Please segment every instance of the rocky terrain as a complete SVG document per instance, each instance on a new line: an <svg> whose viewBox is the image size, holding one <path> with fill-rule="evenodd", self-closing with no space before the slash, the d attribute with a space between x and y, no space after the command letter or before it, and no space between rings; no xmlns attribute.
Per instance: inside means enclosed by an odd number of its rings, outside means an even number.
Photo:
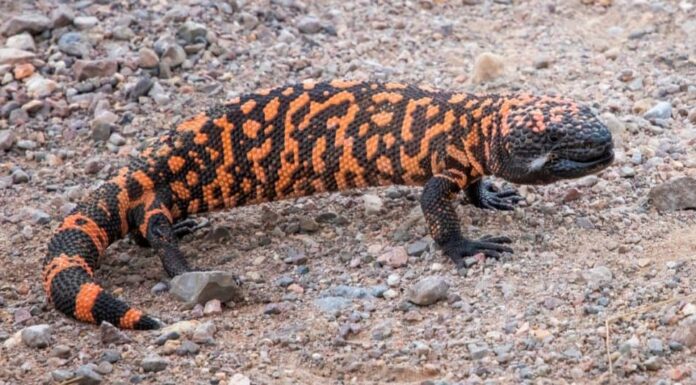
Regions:
<svg viewBox="0 0 696 385"><path fill-rule="evenodd" d="M540 1L496 0L324 1L282 0L156 0L0 1L0 221L0 384L657 384L696 384L696 265L696 4L691 0L562 0ZM525 199L515 212L491 212L464 205L458 209L468 235L503 234L513 237L515 253L495 262L470 258L459 271L436 248L427 233L418 204L419 188L394 187L317 196L205 215L208 225L182 241L195 264L238 274L243 282L243 299L192 306L175 299L157 257L127 239L109 247L97 276L101 284L170 325L168 329L150 332L125 332L73 322L47 305L40 280L41 263L51 233L70 209L159 133L212 104L254 89L309 79L324 80L335 78L402 81L473 92L531 91L560 93L592 105L614 133L618 156L614 165L600 174L547 186L518 186Z"/></svg>

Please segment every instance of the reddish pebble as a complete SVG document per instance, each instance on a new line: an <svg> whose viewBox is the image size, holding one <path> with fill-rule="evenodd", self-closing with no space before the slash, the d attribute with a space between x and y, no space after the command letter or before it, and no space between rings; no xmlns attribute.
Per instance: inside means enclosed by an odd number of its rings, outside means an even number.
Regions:
<svg viewBox="0 0 696 385"><path fill-rule="evenodd" d="M294 284L292 284L288 286L288 290L297 294L302 294L304 293L304 289L302 286L292 283Z"/></svg>
<svg viewBox="0 0 696 385"><path fill-rule="evenodd" d="M24 63L26 64L20 64L15 67L14 71L14 75L15 79L20 80L27 78L34 74L34 69L35 69L33 65L29 63Z"/></svg>
<svg viewBox="0 0 696 385"><path fill-rule="evenodd" d="M580 191L574 188L570 188L566 193L562 200L565 204L566 203L577 200L581 197L581 195Z"/></svg>
<svg viewBox="0 0 696 385"><path fill-rule="evenodd" d="M408 255L406 249L403 247L396 247L383 254L378 257L377 261L395 268L401 267L406 265L408 261Z"/></svg>
<svg viewBox="0 0 696 385"><path fill-rule="evenodd" d="M221 301L217 299L213 299L209 301L205 304L205 306L203 312L205 315L218 314L222 313L221 305Z"/></svg>

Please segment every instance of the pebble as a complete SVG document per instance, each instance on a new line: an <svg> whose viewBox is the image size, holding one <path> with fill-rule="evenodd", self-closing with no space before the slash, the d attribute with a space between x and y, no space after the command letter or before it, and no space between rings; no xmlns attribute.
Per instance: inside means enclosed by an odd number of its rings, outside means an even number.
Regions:
<svg viewBox="0 0 696 385"><path fill-rule="evenodd" d="M299 220L299 226L301 231L305 233L313 233L318 231L320 227L318 223L312 218L308 217L301 217Z"/></svg>
<svg viewBox="0 0 696 385"><path fill-rule="evenodd" d="M28 33L22 33L9 37L6 41L5 46L8 48L12 48L20 50L29 51L33 52L37 50L35 44L33 37Z"/></svg>
<svg viewBox="0 0 696 385"><path fill-rule="evenodd" d="M169 288L168 284L164 282L159 282L153 286L150 291L153 294L161 294L166 292L170 289Z"/></svg>
<svg viewBox="0 0 696 385"><path fill-rule="evenodd" d="M51 12L51 18L52 24L54 28L58 28L67 26L71 24L75 18L74 13L70 8L65 5L61 4Z"/></svg>
<svg viewBox="0 0 696 385"><path fill-rule="evenodd" d="M251 385L251 380L246 376L240 373L235 373L230 379L227 383L227 385Z"/></svg>
<svg viewBox="0 0 696 385"><path fill-rule="evenodd" d="M635 177L636 173L636 170L632 167L628 166L624 166L619 169L619 175L624 178L631 178Z"/></svg>
<svg viewBox="0 0 696 385"><path fill-rule="evenodd" d="M101 341L103 345L115 344L117 345L131 343L132 341L130 337L122 331L107 321L103 321L100 325Z"/></svg>
<svg viewBox="0 0 696 385"><path fill-rule="evenodd" d="M667 119L671 118L672 114L672 104L665 101L661 101L647 111L643 116L646 120L653 121L657 119Z"/></svg>
<svg viewBox="0 0 696 385"><path fill-rule="evenodd" d="M346 308L350 305L350 301L346 298L335 296L329 296L327 297L319 298L313 301L314 306L315 306L321 311L325 313L331 314L335 314Z"/></svg>
<svg viewBox="0 0 696 385"><path fill-rule="evenodd" d="M80 58L85 58L89 56L91 49L91 45L87 39L80 32L68 32L61 36L58 41L58 47L60 51L68 55Z"/></svg>
<svg viewBox="0 0 696 385"><path fill-rule="evenodd" d="M644 363L646 369L652 371L656 371L661 369L663 364L662 365L663 360L659 357L655 356L650 356Z"/></svg>
<svg viewBox="0 0 696 385"><path fill-rule="evenodd" d="M117 146L122 146L126 144L127 142L125 138L117 132L112 132L109 138L109 142L114 145Z"/></svg>
<svg viewBox="0 0 696 385"><path fill-rule="evenodd" d="M154 83L152 79L148 77L142 77L138 79L135 85L128 90L128 94L130 99L134 100L138 100L139 97L144 96L148 93L153 86Z"/></svg>
<svg viewBox="0 0 696 385"><path fill-rule="evenodd" d="M47 324L38 324L40 325L35 325L24 328L21 332L21 338L24 344L32 348L37 348L42 349L47 347L51 345L52 339L52 331L51 327Z"/></svg>
<svg viewBox="0 0 696 385"><path fill-rule="evenodd" d="M484 52L476 57L474 65L474 70L472 76L473 83L484 83L489 82L499 77L503 74L505 68L504 59L502 56L488 52Z"/></svg>
<svg viewBox="0 0 696 385"><path fill-rule="evenodd" d="M95 117L92 121L91 124L92 129L91 134L92 139L96 141L106 141L110 138L112 130L115 130L115 124L118 119L117 115L109 111L103 111L98 114Z"/></svg>
<svg viewBox="0 0 696 385"><path fill-rule="evenodd" d="M365 212L368 215L375 215L379 214L382 210L384 205L382 200L379 196L371 194L364 194L363 197Z"/></svg>
<svg viewBox="0 0 696 385"><path fill-rule="evenodd" d="M78 368L76 372L76 376L82 377L78 383L78 384L83 385L96 385L100 384L103 380L101 375L95 371L96 366L92 364L86 364L88 365L83 365Z"/></svg>
<svg viewBox="0 0 696 385"><path fill-rule="evenodd" d="M18 49L14 48L0 48L0 65L6 65L4 64L14 65L31 61L36 55L32 52Z"/></svg>
<svg viewBox="0 0 696 385"><path fill-rule="evenodd" d="M65 359L71 356L71 349L67 346L62 344L58 344L53 347L49 355L52 357L63 358Z"/></svg>
<svg viewBox="0 0 696 385"><path fill-rule="evenodd" d="M70 370L60 369L56 369L51 372L51 376L55 382L62 383L74 377L75 377L75 372Z"/></svg>
<svg viewBox="0 0 696 385"><path fill-rule="evenodd" d="M145 372L158 372L166 369L169 364L169 361L156 354L151 354L144 358L141 363L141 366Z"/></svg>
<svg viewBox="0 0 696 385"><path fill-rule="evenodd" d="M179 45L175 43L166 45L161 56L161 61L167 60L169 65L172 67L176 67L181 65L186 59L186 53L184 49Z"/></svg>
<svg viewBox="0 0 696 385"><path fill-rule="evenodd" d="M215 325L212 321L208 321L198 325L193 332L192 336L192 340L197 343L205 344L209 344L214 342L214 334L216 333L217 329Z"/></svg>
<svg viewBox="0 0 696 385"><path fill-rule="evenodd" d="M29 121L29 116L28 114L25 110L21 109L15 109L10 113L9 120L10 123L17 126L25 124Z"/></svg>
<svg viewBox="0 0 696 385"><path fill-rule="evenodd" d="M9 36L16 35L23 32L29 32L35 34L40 33L50 28L52 24L50 19L40 14L32 14L23 14L10 17L0 28L0 33L5 36Z"/></svg>
<svg viewBox="0 0 696 385"><path fill-rule="evenodd" d="M424 306L430 305L447 298L449 288L449 284L442 277L436 276L431 276L422 279L408 289L407 295L407 299L414 304Z"/></svg>
<svg viewBox="0 0 696 385"><path fill-rule="evenodd" d="M73 19L73 23L78 30L85 30L90 29L94 27L99 23L99 19L95 17L91 16L78 16Z"/></svg>
<svg viewBox="0 0 696 385"><path fill-rule="evenodd" d="M401 246L397 246L382 254L377 258L377 261L383 264L385 264L393 268L397 268L405 266L408 262L408 254L406 249Z"/></svg>
<svg viewBox="0 0 696 385"><path fill-rule="evenodd" d="M657 338L649 338L647 341L647 347L649 352L654 355L663 355L664 353L663 343L662 343L661 339Z"/></svg>
<svg viewBox="0 0 696 385"><path fill-rule="evenodd" d="M144 47L139 50L138 59L138 66L142 68L156 68L159 64L159 58L154 50Z"/></svg>
<svg viewBox="0 0 696 385"><path fill-rule="evenodd" d="M182 24L179 28L176 33L177 38L184 41L186 45L202 43L207 44L207 37L208 30L204 25L190 21L185 22L187 23Z"/></svg>
<svg viewBox="0 0 696 385"><path fill-rule="evenodd" d="M58 88L58 84L54 81L43 77L39 75L34 75L26 81L27 92L29 96L37 98L41 98L46 97L50 95Z"/></svg>
<svg viewBox="0 0 696 385"><path fill-rule="evenodd" d="M696 209L696 178L682 177L652 187L648 195L651 203L654 207L660 211L673 211L689 209Z"/></svg>
<svg viewBox="0 0 696 385"><path fill-rule="evenodd" d="M399 285L401 278L398 274L390 274L387 278L387 285L391 287L396 287Z"/></svg>
<svg viewBox="0 0 696 385"><path fill-rule="evenodd" d="M600 287L608 284L612 282L613 276L612 271L608 267L604 266L597 266L593 268L585 271L582 274L583 279L592 287Z"/></svg>
<svg viewBox="0 0 696 385"><path fill-rule="evenodd" d="M11 149L15 142L15 136L13 131L9 129L4 129L6 130L0 130L0 151L7 151Z"/></svg>
<svg viewBox="0 0 696 385"><path fill-rule="evenodd" d="M118 69L118 64L116 60L105 59L101 60L76 60L72 67L78 81L94 78L108 77L114 75Z"/></svg>
<svg viewBox="0 0 696 385"><path fill-rule="evenodd" d="M135 34L133 30L127 26L115 26L111 32L113 39L118 40L125 41L129 41L135 37Z"/></svg>
<svg viewBox="0 0 696 385"><path fill-rule="evenodd" d="M313 16L309 15L310 16L304 16L299 19L296 26L301 33L310 34L314 34L319 33L322 29L322 27L319 19Z"/></svg>
<svg viewBox="0 0 696 385"><path fill-rule="evenodd" d="M110 350L105 350L102 354L100 360L103 361L113 364L117 362L121 359L121 354L118 350L108 349Z"/></svg>
<svg viewBox="0 0 696 385"><path fill-rule="evenodd" d="M207 315L218 314L222 313L221 302L221 301L217 299L213 299L205 303L203 314Z"/></svg>
<svg viewBox="0 0 696 385"><path fill-rule="evenodd" d="M239 300L241 295L238 280L234 274L222 271L204 271L202 272L192 272L181 274L173 278L170 283L170 293L179 300L189 305L193 305L197 303L204 303L213 299L217 299L224 303L233 300Z"/></svg>
<svg viewBox="0 0 696 385"><path fill-rule="evenodd" d="M417 257L424 253L429 247L429 243L425 241L421 240L409 244L406 249L408 256L415 256Z"/></svg>

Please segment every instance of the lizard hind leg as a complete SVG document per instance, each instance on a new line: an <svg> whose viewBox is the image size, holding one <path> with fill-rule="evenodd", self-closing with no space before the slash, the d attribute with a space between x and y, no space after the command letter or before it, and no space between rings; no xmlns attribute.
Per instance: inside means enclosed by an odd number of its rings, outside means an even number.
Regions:
<svg viewBox="0 0 696 385"><path fill-rule="evenodd" d="M154 198L149 204L138 207L134 210L135 214L134 223L137 227L137 232L142 239L146 240L149 245L154 248L160 259L167 274L171 277L187 272L202 269L193 269L188 263L183 253L178 246L172 223L172 217L168 208L158 199Z"/></svg>

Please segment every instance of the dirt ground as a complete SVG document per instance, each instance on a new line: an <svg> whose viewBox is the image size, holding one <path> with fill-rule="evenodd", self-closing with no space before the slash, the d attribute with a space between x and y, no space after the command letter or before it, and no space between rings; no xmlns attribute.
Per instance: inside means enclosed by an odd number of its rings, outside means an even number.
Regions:
<svg viewBox="0 0 696 385"><path fill-rule="evenodd" d="M489 1L435 1L168 0L42 1L0 2L3 23L0 47L22 46L35 55L30 60L0 57L0 81L0 274L0 385L9 384L481 384L696 384L696 298L692 292L696 275L696 210L659 213L647 197L652 188L679 177L696 177L696 4L692 1ZM205 314L200 308L188 309L167 293L150 292L167 280L157 257L127 239L110 246L96 275L102 285L169 324L192 319L215 327L206 341L185 334L177 341L158 344L159 332L127 332L128 342L103 344L100 328L68 319L47 304L39 276L47 242L64 214L157 134L216 102L254 89L310 79L328 80L333 78L391 80L473 92L531 91L560 93L592 105L612 129L617 150L616 163L596 176L544 186L517 186L526 200L513 212L494 212L463 205L458 210L467 235L504 234L513 238L514 254L458 271L432 243L419 210L417 188L395 187L317 196L202 215L211 225L184 239L183 248L197 265L235 272L244 279L246 300L222 306L222 313ZM188 19L206 27L208 43L171 53L183 63L166 68L157 47L163 37L174 35ZM436 276L449 284L447 299L426 307L407 302L407 291L423 277ZM50 339L45 349L26 346L15 333L39 324L50 324ZM95 75L81 73L73 66L81 49L85 60L107 59L116 63L115 72L103 68ZM377 261L394 249L409 255L404 266L391 266ZM660 120L645 115L662 101L672 109ZM383 207L378 213L365 209L364 195L375 195ZM36 21L6 26L14 16L42 14ZM141 79L151 79L145 92L132 97ZM153 358L164 367L152 372L146 361ZM9 38L29 28L31 38ZM490 60L476 61L484 53L495 54ZM76 371L90 376L73 380Z"/></svg>

